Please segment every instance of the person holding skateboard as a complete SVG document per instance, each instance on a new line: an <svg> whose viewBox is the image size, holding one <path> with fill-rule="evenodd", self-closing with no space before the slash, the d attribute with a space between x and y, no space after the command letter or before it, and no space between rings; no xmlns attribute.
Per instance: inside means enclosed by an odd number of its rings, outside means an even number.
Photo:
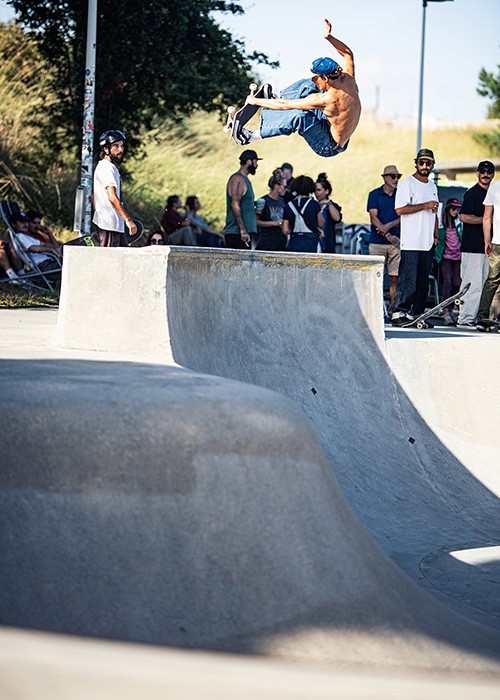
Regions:
<svg viewBox="0 0 500 700"><path fill-rule="evenodd" d="M123 160L125 143L125 136L120 130L108 130L102 134L99 140L100 151L99 156L100 160L94 172L94 181L93 200L94 212L93 223L96 225L100 247L128 247L128 239L124 229L126 224L132 237L137 231L137 226L125 210L121 200L121 178L118 167Z"/></svg>
<svg viewBox="0 0 500 700"><path fill-rule="evenodd" d="M345 151L350 139L358 124L361 112L361 105L355 77L353 53L350 48L331 34L332 25L329 20L324 19L324 36L343 58L342 66L330 57L320 57L313 62L311 70L313 78L300 80L281 92L280 98L265 99L250 95L247 99L247 104L261 107L260 128L253 132L244 129L244 123L239 122L235 138L241 145L257 140L297 132L306 140L314 152L323 157L333 157Z"/></svg>

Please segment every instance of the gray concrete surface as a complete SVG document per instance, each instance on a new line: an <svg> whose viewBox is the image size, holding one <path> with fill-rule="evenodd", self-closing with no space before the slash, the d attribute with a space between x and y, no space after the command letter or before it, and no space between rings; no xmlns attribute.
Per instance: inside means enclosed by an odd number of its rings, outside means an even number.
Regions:
<svg viewBox="0 0 500 700"><path fill-rule="evenodd" d="M166 271L166 284L143 306L141 295L110 306L108 291L100 299L100 279L111 274L132 279L133 257L118 251L96 251L89 266L76 247L67 258L58 337L69 348L50 351L50 343L20 353L16 362L5 361L2 384L9 389L9 406L23 427L34 413L44 447L26 446L20 430L3 492L4 546L17 570L4 588L15 602L17 580L30 581L31 610L46 606L44 624L32 625L81 633L85 619L98 635L148 641L268 654L309 663L386 668L498 672L499 634L456 615L450 607L495 626L495 615L487 592L478 600L466 600L419 568L432 553L496 547L498 506L490 485L481 484L482 460L470 471L440 438L389 365L380 309L381 265L377 259L175 250L143 255ZM58 431L66 416L80 416L78 449L61 471L59 454L75 441L74 433ZM128 331L101 344L95 354L96 308L102 308L101 327L113 316L114 327ZM193 420L194 430L163 429L156 410L166 419L179 407ZM218 420L204 429L205 408L211 396ZM126 339L138 322L146 331L142 344ZM213 377L206 373L277 390L283 396ZM154 447L146 470L141 455L146 434ZM102 362L102 358L120 359L117 349L137 359L133 364ZM192 486L179 494L171 487L171 474ZM94 305L81 304L81 289L93 289ZM21 578L34 560L41 580ZM63 619L57 617L61 590L66 591ZM189 447L189 470L176 468ZM19 454L31 455L25 468L18 470ZM0 353L9 358L9 343L0 338ZM153 357L160 363L162 347L165 367L143 364ZM448 604L447 608L423 590L426 586ZM86 589L88 607L74 605ZM66 359L32 362L39 355ZM172 358L196 373L172 366ZM80 352L98 361L77 361ZM26 548L23 558L12 540ZM392 559L372 540L365 526ZM209 454L202 442L211 438ZM137 619L140 608L147 621Z"/></svg>
<svg viewBox="0 0 500 700"><path fill-rule="evenodd" d="M138 645L114 643L0 628L0 696L5 700L136 700L275 700L419 700L426 698L446 700L498 700L498 681L443 674L422 676L414 674L386 673L382 671L314 669L268 660L192 651L168 650Z"/></svg>

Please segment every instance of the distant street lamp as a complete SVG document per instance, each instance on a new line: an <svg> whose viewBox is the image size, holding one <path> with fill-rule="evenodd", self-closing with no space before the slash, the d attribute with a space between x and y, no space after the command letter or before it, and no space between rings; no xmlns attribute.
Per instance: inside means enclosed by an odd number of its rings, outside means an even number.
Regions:
<svg viewBox="0 0 500 700"><path fill-rule="evenodd" d="M423 102L423 91L424 69L425 41L426 13L427 2L439 2L454 1L452 0L423 0L423 11L422 30L421 51L420 74L419 97L418 117L417 136L417 151L421 149L422 135L422 124Z"/></svg>

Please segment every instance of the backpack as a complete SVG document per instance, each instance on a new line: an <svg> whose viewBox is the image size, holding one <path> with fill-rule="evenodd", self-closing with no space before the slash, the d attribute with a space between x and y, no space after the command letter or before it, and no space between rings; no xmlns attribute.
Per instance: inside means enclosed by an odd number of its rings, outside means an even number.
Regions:
<svg viewBox="0 0 500 700"><path fill-rule="evenodd" d="M306 223L303 216L307 207L312 200L310 197L308 197L302 207L298 211L293 201L289 201L288 206L291 208L295 215L295 219L292 233L298 234L311 233L315 233L317 236L317 232L312 230Z"/></svg>

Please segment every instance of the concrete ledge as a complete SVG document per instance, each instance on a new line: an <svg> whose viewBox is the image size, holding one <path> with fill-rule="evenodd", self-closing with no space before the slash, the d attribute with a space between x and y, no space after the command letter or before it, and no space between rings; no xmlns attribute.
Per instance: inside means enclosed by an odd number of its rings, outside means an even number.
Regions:
<svg viewBox="0 0 500 700"><path fill-rule="evenodd" d="M145 344L149 355L162 357L167 361L172 361L172 356L167 305L168 288L179 286L182 274L182 292L185 302L176 312L190 315L197 304L192 292L200 293L197 280L193 278L190 290L189 278L202 272L209 275L207 294L216 304L230 304L234 294L231 288L231 276L241 277L250 274L252 278L249 293L261 271L286 268L289 283L291 274L305 288L314 286L321 276L321 290L330 289L332 299L338 299L344 289L361 297L360 307L365 310L367 323L381 344L383 335L382 306L382 258L366 256L311 255L288 253L270 253L178 247L147 247L139 249L112 249L69 247L65 254L57 335L58 344L65 348L126 353L143 357Z"/></svg>

